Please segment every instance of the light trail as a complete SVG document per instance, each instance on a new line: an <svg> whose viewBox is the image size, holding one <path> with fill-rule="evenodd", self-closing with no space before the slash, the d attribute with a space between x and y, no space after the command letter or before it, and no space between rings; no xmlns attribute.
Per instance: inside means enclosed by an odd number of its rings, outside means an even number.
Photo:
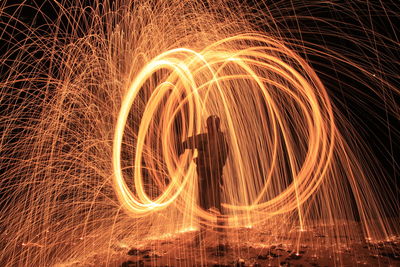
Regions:
<svg viewBox="0 0 400 267"><path fill-rule="evenodd" d="M148 63L138 75L131 85L122 105L115 130L113 164L115 173L114 182L117 194L121 203L132 216L142 216L165 208L176 200L180 193L190 187L195 187L196 182L193 164L186 170L192 159L180 161L173 148L182 137L174 140L171 126L178 113L182 111L182 103L189 103L189 114L182 115L202 122L206 114L219 114L228 122L227 133L232 138L231 145L233 152L230 156L232 164L228 167L232 173L241 173L236 179L243 185L250 183L243 173L251 173L244 165L240 151L252 151L251 144L245 138L240 136L240 131L233 121L239 117L246 106L228 100L232 94L246 93L257 99L257 93L261 96L257 101L266 105L268 111L257 110L260 116L272 118L270 125L265 125L264 132L253 131L259 136L273 135L274 142L266 150L274 151L274 157L271 161L278 165L277 145L283 141L289 154L293 184L277 196L265 202L259 203L264 198L270 184L272 175L268 175L266 184L263 177L252 175L256 183L265 185L252 191L257 193L256 198L244 192L239 192L239 198L234 201L237 205L226 205L227 209L254 211L262 213L264 218L288 212L297 209L301 217L300 206L316 191L332 161L336 130L330 101L324 87L311 67L297 55L283 45L262 35L250 34L231 37L218 42L198 53L184 48L167 51ZM137 194L137 198L126 185L121 166L121 148L126 121L133 102L144 83L157 71L164 68L171 72L154 90L143 113L136 144L134 184ZM144 146L153 147L160 135L162 139L162 153L165 158L167 174L171 181L167 188L161 189L163 194L153 201L145 192L142 174L142 154ZM283 99L293 99L300 110L299 114L291 114L301 124L307 125L302 138L308 146L303 165L297 170L293 162L299 157L293 151L296 145L291 142L287 120L282 113L285 108L277 105L279 99L274 99L279 93ZM157 133L148 133L150 124L166 95L170 91L172 92L161 112L160 119L167 127L163 127ZM193 125L193 120L182 126L187 136L200 133L199 125ZM259 45L241 50L231 50L240 40ZM193 214L209 221L213 219L214 215L205 213L194 206ZM226 179L226 191L234 190L235 183ZM211 110L206 109L209 102L221 104ZM247 125L246 129L252 132L256 125ZM154 167L151 156L146 163ZM278 132L284 137L282 141L277 138ZM247 205L244 201L252 198L252 202ZM250 216L242 221L254 221ZM301 66L299 71L290 66ZM277 166L270 165L271 173ZM247 91L234 90L234 86ZM284 63L283 58L291 64Z"/></svg>
<svg viewBox="0 0 400 267"><path fill-rule="evenodd" d="M389 223L388 214L398 214L398 188L391 188L385 180L398 174L398 164L393 162L393 174L385 170L373 150L386 148L370 141L366 136L380 134L360 126L362 119L355 120L354 104L387 131L379 141L387 139L393 149L399 144L399 132L388 119L399 121L398 59L394 55L399 52L399 39L377 29L368 15L372 13L387 23L389 31L394 28L397 11L381 4L354 2L345 4L298 1L260 2L256 7L236 1L94 1L90 8L77 1L45 1L38 7L34 1L16 5L0 2L0 38L6 51L0 57L1 155L0 191L2 195L0 222L0 266L35 266L89 264L96 254L106 255L106 266L120 248L141 247L147 240L159 241L197 231L199 220L206 222L210 229L217 226L215 213L201 209L197 203L197 175L192 153L186 152L179 158L175 147L186 138L205 131L205 119L212 114L220 116L222 131L226 134L230 150L223 178L225 224L232 244L255 243L265 246L282 243L297 253L306 242L322 255L328 248L333 252L354 242L390 240L399 233L399 226ZM305 240L314 229L321 229L327 241ZM256 241L256 235L242 235L242 229L271 233ZM27 23L20 14L26 9L36 12L36 17ZM188 241L176 239L170 249L186 248ZM337 13L336 20L324 18L322 11ZM353 221L359 221L361 233L354 231ZM394 151L386 151L385 156L395 161ZM359 18L347 22L339 17ZM54 9L54 18L45 8ZM35 18L43 22L35 27ZM206 260L202 249L200 260ZM334 263L343 264L340 257Z"/></svg>

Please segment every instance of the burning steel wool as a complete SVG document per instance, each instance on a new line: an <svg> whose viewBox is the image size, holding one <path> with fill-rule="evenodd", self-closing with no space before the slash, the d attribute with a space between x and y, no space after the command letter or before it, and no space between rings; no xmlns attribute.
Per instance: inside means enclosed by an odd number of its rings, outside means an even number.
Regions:
<svg viewBox="0 0 400 267"><path fill-rule="evenodd" d="M307 252L313 260L330 256L326 265L366 264L392 264L398 261L399 208L397 187L391 186L390 179L399 174L394 151L399 143L399 133L392 122L399 121L398 40L375 29L372 19L362 20L372 14L387 22L389 30L396 37L395 22L399 8L360 2L342 5L335 2L283 1L278 3L227 1L161 1L98 1L89 5L75 1L45 1L39 5L34 0L16 4L0 3L0 38L5 51L1 57L1 165L1 266L200 266L219 264L242 266L246 264L289 265L289 260L299 260ZM198 176L195 159L199 151L178 153L178 146L189 137L206 132L206 119L211 115L218 115L229 150L222 178L222 211L204 210L199 203ZM385 151L385 157L392 159L392 171L388 171L373 150L380 145L372 145L352 118L351 102L385 128L392 151ZM376 255L372 263L365 257L347 257L342 254L364 244ZM209 254L219 234L217 227L224 228L228 250ZM201 227L207 232L200 246L191 244ZM22 19L24 11L34 15L29 23ZM379 252L379 246L391 249L391 254ZM319 12L338 14L334 20ZM221 225L218 219L218 212L223 213Z"/></svg>

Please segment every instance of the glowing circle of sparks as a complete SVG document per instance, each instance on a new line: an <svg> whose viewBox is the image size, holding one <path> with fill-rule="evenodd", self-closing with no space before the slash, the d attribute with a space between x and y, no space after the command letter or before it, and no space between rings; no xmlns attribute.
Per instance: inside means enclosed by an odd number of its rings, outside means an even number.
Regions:
<svg viewBox="0 0 400 267"><path fill-rule="evenodd" d="M212 112L209 108L211 89L219 96L220 108L219 112L226 122L226 132L230 140L230 154L231 166L240 175L244 176L245 163L238 142L238 134L232 116L232 108L238 109L227 98L225 92L230 89L223 86L223 82L230 81L251 80L254 87L247 90L259 90L266 107L271 124L269 134L273 140L271 165L263 186L251 203L233 204L223 204L226 209L239 212L254 212L269 216L285 213L298 209L301 221L301 206L317 189L330 166L337 132L329 98L324 87L314 71L301 57L281 43L268 37L256 34L243 34L224 39L209 46L199 52L185 48L172 49L157 56L144 67L131 84L122 102L115 129L113 148L114 187L119 200L125 210L134 217L141 217L165 208L179 199L186 199L191 197L185 189L195 178L195 165L186 153L180 158L175 154L171 127L175 117L183 112L182 105L187 105L187 121L183 121L185 126L182 138L200 133L202 118ZM307 131L307 152L299 170L293 174L293 182L278 195L266 201L263 197L272 182L272 173L277 164L279 149L278 134L284 140L290 163L294 165L296 145L287 134L290 130L290 123L283 119L281 107L268 89L268 85L272 85L280 90L281 95L297 103ZM121 165L121 154L124 131L131 107L142 86L158 70L168 70L170 75L153 90L143 113L137 137L134 159L134 183L136 194L126 184ZM156 199L152 199L145 193L141 168L145 139L151 137L148 132L154 113L162 105L161 123L162 151L170 179L170 183ZM212 220L212 215L194 205L193 210L194 214L207 220ZM168 94L167 100L162 102ZM292 170L297 169L291 165Z"/></svg>

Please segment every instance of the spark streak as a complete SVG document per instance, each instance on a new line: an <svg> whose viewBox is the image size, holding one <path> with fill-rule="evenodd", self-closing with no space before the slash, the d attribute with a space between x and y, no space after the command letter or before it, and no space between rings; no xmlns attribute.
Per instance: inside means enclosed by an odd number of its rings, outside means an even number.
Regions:
<svg viewBox="0 0 400 267"><path fill-rule="evenodd" d="M267 246L279 243L292 247L299 257L299 248L312 229L323 229L324 243L316 237L310 241L319 257L327 248L336 251L352 242L389 240L399 232L399 227L388 222L387 214L398 214L397 188L391 188L385 180L399 173L393 150L399 142L399 132L390 122L399 120L398 58L399 44L396 34L385 34L372 24L371 13L388 23L388 33L395 28L396 10L382 4L355 2L344 4L303 1L279 1L279 5L262 1L256 6L238 1L166 1L162 0L118 1L97 0L88 7L78 1L44 1L41 7L32 2L14 5L4 1L0 3L0 38L2 45L0 87L1 123L0 159L2 170L0 177L1 206L0 225L0 265L5 266L44 266L79 262L85 266L96 253L106 253L106 266L118 248L139 247L147 240L159 240L195 232L201 219L211 228L217 226L215 212L201 209L198 204L196 167L191 152L177 156L176 146L186 138L204 132L207 115L216 114L221 118L221 127L226 135L230 150L223 177L225 222L232 244L253 242ZM374 152L375 148L387 149L369 141L364 132L372 136L380 134L361 126L353 104L387 132L378 141L388 140L393 151L385 151L385 158L392 159L393 175L386 171ZM261 241L252 236L243 237L241 230L270 232ZM318 13L324 11L349 20L329 19ZM25 9L36 14L31 21L25 21L22 15ZM351 226L355 220L360 221L360 234ZM186 247L186 243L176 241L175 248ZM335 262L341 266L343 260L338 256Z"/></svg>
<svg viewBox="0 0 400 267"><path fill-rule="evenodd" d="M248 184L248 178L243 173L250 173L244 164L242 151L254 151L247 139L240 135L240 131L235 121L242 116L247 105L230 101L233 94L241 94L246 87L246 93L267 107L267 114L262 110L255 110L267 122L267 118L272 122L265 126L264 132L256 132L260 138L271 135L274 141L267 150L273 151L272 163L265 182L265 177L252 176L256 183L265 185L251 190L257 194L253 196L240 192L234 202L238 205L226 205L227 209L254 211L268 217L289 212L297 208L301 215L300 207L317 189L331 164L336 132L332 110L326 90L311 67L297 55L278 42L261 35L252 34L230 37L211 45L199 53L183 48L168 51L155 58L141 71L133 82L123 102L117 123L114 141L114 153L115 187L121 203L133 216L146 214L166 207L175 201L179 194L195 184L193 163L187 160L180 161L173 149L176 142L171 134L173 121L182 110L183 103L189 103L189 114L181 115L190 118L196 118L199 122L206 114L219 113L227 122L227 132L232 138L231 146L233 150L229 169L234 173L239 173L240 184ZM134 196L125 184L122 172L120 155L124 129L130 108L141 87L152 74L163 68L170 70L168 77L154 89L143 114L136 145L134 182L138 197ZM162 195L153 201L145 193L141 171L142 154L144 145L152 148L158 137L162 138L162 153L165 158L167 174L171 181L167 188L161 189ZM283 141L289 154L293 176L293 183L286 190L270 200L263 202L279 158L278 145ZM282 113L283 108L278 96L286 100L293 100L300 113L289 115L298 117L299 128L305 124L304 137L307 151L303 166L295 167L294 163L298 157L294 151L296 144L292 144L287 119ZM165 126L153 135L147 131L157 109L169 91L172 91L159 118ZM200 133L199 125L193 125L193 120L181 126L189 136ZM214 218L195 208L194 214L210 221ZM248 47L241 50L237 44L246 40ZM149 158L148 164L155 167L154 158ZM219 103L216 107L208 108L209 103ZM255 129L256 125L247 125L246 129ZM226 182L233 187L225 190L234 190L234 183ZM245 200L253 199L247 206ZM283 140L279 140L278 133L282 135ZM299 66L299 72L292 66ZM247 43L254 43L259 45L252 46ZM243 221L254 220L247 218ZM284 63L283 58L289 63Z"/></svg>

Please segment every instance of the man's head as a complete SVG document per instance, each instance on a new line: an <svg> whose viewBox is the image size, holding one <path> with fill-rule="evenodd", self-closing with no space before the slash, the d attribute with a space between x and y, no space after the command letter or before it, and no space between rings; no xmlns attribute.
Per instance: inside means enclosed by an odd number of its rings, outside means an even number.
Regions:
<svg viewBox="0 0 400 267"><path fill-rule="evenodd" d="M220 121L219 117L215 115L212 115L208 117L206 122L207 130L210 133L215 133L220 131Z"/></svg>

